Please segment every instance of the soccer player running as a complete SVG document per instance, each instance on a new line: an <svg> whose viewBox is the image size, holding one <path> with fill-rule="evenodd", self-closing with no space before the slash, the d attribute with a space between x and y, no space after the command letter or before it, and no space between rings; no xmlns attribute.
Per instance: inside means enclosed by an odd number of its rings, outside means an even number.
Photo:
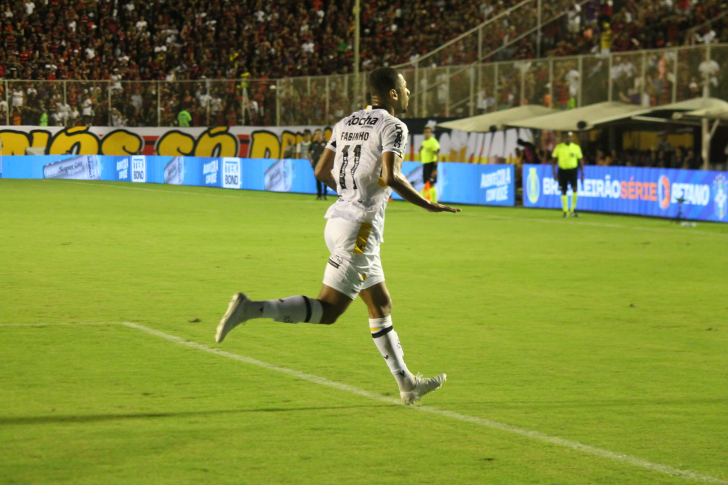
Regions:
<svg viewBox="0 0 728 485"><path fill-rule="evenodd" d="M582 184L584 180L583 155L579 145L573 143L573 132L565 132L562 136L562 142L555 147L552 156L552 168L553 178L558 180L561 191L562 206L564 219L570 215L578 217L576 210L577 196L577 179L578 177L577 168L580 173ZM571 211L569 211L567 192L569 184L572 189ZM556 166L558 163L558 179L556 173Z"/></svg>
<svg viewBox="0 0 728 485"><path fill-rule="evenodd" d="M317 299L301 296L265 301L252 301L241 293L235 294L217 329L216 342L222 342L228 332L240 324L255 318L270 318L277 322L295 323L299 322L333 324L359 294L368 309L370 330L375 343L396 381L405 404L412 404L428 393L440 387L447 377L444 373L431 378L423 378L410 372L403 359L403 351L397 334L393 329L391 314L392 302L386 286L379 252L383 232L385 211L392 189L404 199L430 212L460 212L453 208L426 200L411 186L401 171L408 131L406 125L393 115L407 110L409 94L404 78L393 68L378 68L370 74L367 87L372 97L372 108L360 110L341 120L335 125L329 142L315 169L316 177L339 194L339 198L326 212L325 241L331 253L324 275L322 288Z"/></svg>

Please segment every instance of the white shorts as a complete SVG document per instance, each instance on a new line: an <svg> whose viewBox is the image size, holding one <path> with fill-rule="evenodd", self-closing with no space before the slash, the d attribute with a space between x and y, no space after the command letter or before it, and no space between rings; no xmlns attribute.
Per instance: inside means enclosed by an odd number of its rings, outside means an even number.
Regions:
<svg viewBox="0 0 728 485"><path fill-rule="evenodd" d="M328 219L325 230L325 241L331 253L324 275L323 283L354 300L360 291L385 281L379 251L379 243L371 232L372 225L368 223L355 223L339 218Z"/></svg>

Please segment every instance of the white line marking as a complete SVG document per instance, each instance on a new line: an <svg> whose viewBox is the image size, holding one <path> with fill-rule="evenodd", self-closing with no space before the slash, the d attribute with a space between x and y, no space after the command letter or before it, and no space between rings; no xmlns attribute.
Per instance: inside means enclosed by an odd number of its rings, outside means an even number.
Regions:
<svg viewBox="0 0 728 485"><path fill-rule="evenodd" d="M0 323L0 327L25 327L23 326L32 327L59 326L83 326L106 325L123 325L122 323L116 322L90 322L68 323L60 323L56 322L54 323Z"/></svg>
<svg viewBox="0 0 728 485"><path fill-rule="evenodd" d="M412 409L449 418L519 435L543 442L561 446L595 456L678 477L711 483L728 484L725 480L687 470L683 470L585 444L490 420L462 414L429 406L413 406ZM26 326L30 327L90 325L121 325L148 333L168 341L206 352L289 375L300 379L355 394L384 403L404 406L401 400L374 393L352 386L244 356L228 352L191 341L138 324L129 322L84 322L77 323L0 324L0 326Z"/></svg>
<svg viewBox="0 0 728 485"><path fill-rule="evenodd" d="M588 454L679 477L711 483L728 484L728 482L711 476L647 461L642 459L583 444L579 442L560 438L502 423L427 406L415 406L417 410L465 422L473 423L486 427L524 436L535 440L576 450ZM211 353L292 376L307 381L355 394L384 403L404 406L401 400L374 393L352 386L329 380L325 378L305 373L237 354L232 353L187 340L138 324L127 322L122 322L125 326L139 330L166 340L175 343L206 352Z"/></svg>

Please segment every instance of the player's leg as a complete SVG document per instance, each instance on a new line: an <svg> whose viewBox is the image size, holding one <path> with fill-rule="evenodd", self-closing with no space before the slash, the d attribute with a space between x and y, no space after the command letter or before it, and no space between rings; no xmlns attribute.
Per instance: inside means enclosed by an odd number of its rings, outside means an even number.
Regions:
<svg viewBox="0 0 728 485"><path fill-rule="evenodd" d="M430 189L429 193L430 197L430 201L433 203L438 203L437 192L436 187L438 170L437 169L438 165L436 161L431 164L433 166L431 171L430 178Z"/></svg>
<svg viewBox="0 0 728 485"><path fill-rule="evenodd" d="M570 184L572 188L571 213L574 217L578 217L578 214L576 212L576 206L578 195L577 196L578 188L578 170L576 168L571 171L573 172L570 176Z"/></svg>
<svg viewBox="0 0 728 485"><path fill-rule="evenodd" d="M322 289L318 299L302 296L294 296L281 299L262 301L252 301L240 292L234 295L226 313L217 328L216 341L221 342L229 331L248 320L260 318L269 318L279 322L290 323L334 323L356 297L362 284L358 269L348 257L355 243L360 225L339 219L328 222L324 233L327 246L332 254L327 264Z"/></svg>
<svg viewBox="0 0 728 485"><path fill-rule="evenodd" d="M568 217L568 199L566 195L568 187L568 179L566 171L559 168L558 173L559 184L562 195L561 198L562 203L563 217Z"/></svg>
<svg viewBox="0 0 728 485"><path fill-rule="evenodd" d="M325 324L332 324L336 322L338 318L346 311L353 300L348 296L341 292L323 283L318 299L318 300L322 306L322 317L318 323Z"/></svg>
<svg viewBox="0 0 728 485"><path fill-rule="evenodd" d="M241 292L234 295L227 311L217 328L216 341L220 343L231 329L252 319L263 319L268 318L278 322L289 323L294 323L332 324L344 313L353 300L349 297L324 284L318 298L312 298L305 296L294 296L282 299L263 301L253 301L249 299Z"/></svg>
<svg viewBox="0 0 728 485"><path fill-rule="evenodd" d="M431 184L430 182L432 167L432 163L424 163L422 172L423 176L423 180L424 186L420 193L423 197L429 200L429 196Z"/></svg>
<svg viewBox="0 0 728 485"><path fill-rule="evenodd" d="M412 404L428 393L438 389L446 379L446 374L441 374L432 378L423 378L418 375L413 375L408 369L403 358L404 353L397 333L393 328L391 314L392 302L384 280L377 283L362 290L359 294L368 308L370 330L375 344L385 360L399 387L401 397L405 404ZM376 269L372 277L378 277Z"/></svg>

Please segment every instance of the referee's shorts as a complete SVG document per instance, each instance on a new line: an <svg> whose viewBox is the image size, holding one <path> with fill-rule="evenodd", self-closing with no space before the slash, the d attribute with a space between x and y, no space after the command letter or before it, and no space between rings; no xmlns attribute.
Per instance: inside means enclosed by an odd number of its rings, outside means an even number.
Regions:
<svg viewBox="0 0 728 485"><path fill-rule="evenodd" d="M437 181L437 162L433 162L429 163L423 163L423 182L426 183L429 181L433 186ZM434 176L432 175L434 171Z"/></svg>
<svg viewBox="0 0 728 485"><path fill-rule="evenodd" d="M558 180L560 189L562 194L566 194L568 185L571 185L572 191L577 192L578 168L568 169L563 169L559 168L558 173Z"/></svg>

